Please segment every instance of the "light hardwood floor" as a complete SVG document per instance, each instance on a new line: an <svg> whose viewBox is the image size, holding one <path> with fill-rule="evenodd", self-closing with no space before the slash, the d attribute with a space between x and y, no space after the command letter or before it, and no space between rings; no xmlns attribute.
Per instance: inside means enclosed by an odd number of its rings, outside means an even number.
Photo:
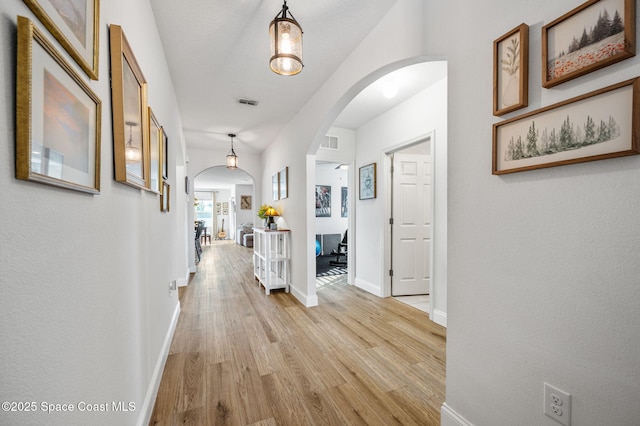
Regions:
<svg viewBox="0 0 640 426"><path fill-rule="evenodd" d="M163 375L150 424L247 425L440 425L440 406L445 397L445 329L429 320L426 313L391 298L381 299L352 286L341 284L318 287L319 307L306 308L289 294L276 290L268 297L253 278L251 250L230 242L215 242L204 247L203 257L189 286L180 289L181 313Z"/></svg>

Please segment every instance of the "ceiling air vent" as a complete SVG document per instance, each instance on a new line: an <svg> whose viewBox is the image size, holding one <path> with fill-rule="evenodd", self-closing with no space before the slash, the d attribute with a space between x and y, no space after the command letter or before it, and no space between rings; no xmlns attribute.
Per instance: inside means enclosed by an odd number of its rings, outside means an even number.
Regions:
<svg viewBox="0 0 640 426"><path fill-rule="evenodd" d="M251 100L243 98L238 98L238 103L252 106L256 106L258 105L258 101L254 100Z"/></svg>
<svg viewBox="0 0 640 426"><path fill-rule="evenodd" d="M339 137L326 135L320 147L325 149L338 150L339 148L338 138Z"/></svg>

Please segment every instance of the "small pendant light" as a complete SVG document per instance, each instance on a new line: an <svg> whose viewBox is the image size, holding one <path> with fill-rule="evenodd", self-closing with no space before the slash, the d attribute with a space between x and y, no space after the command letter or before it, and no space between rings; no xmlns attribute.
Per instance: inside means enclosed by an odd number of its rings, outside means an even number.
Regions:
<svg viewBox="0 0 640 426"><path fill-rule="evenodd" d="M231 139L231 151L227 154L226 159L226 164L227 168L232 169L237 169L238 167L238 159L236 154L233 148L233 138L237 136L234 134L228 134L228 135Z"/></svg>
<svg viewBox="0 0 640 426"><path fill-rule="evenodd" d="M281 11L270 24L269 28L271 52L270 67L272 71L280 75L296 75L303 69L302 56L302 36L303 32L300 26L291 13L287 18L288 7L285 0Z"/></svg>

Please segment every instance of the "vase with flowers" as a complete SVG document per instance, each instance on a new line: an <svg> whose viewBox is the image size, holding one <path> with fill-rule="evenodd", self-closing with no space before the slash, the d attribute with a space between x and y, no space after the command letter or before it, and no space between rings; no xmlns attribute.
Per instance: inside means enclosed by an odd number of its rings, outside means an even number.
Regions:
<svg viewBox="0 0 640 426"><path fill-rule="evenodd" d="M267 228L268 224L269 216L267 216L267 212L272 206L264 204L260 207L260 208L257 213L258 217L264 220L264 227Z"/></svg>

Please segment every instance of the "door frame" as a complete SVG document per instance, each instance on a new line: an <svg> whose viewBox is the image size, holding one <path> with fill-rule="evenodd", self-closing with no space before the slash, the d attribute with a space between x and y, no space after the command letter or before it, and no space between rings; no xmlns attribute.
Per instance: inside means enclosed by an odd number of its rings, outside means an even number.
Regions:
<svg viewBox="0 0 640 426"><path fill-rule="evenodd" d="M383 297L391 297L391 283L392 279L388 272L392 266L392 234L390 222L392 207L392 197L393 191L391 175L391 165L392 167L391 155L404 149L420 143L429 143L431 156L431 201L430 205L432 221L432 232L430 256L430 261L432 266L429 290L432 300L434 296L434 265L435 229L437 225L435 218L435 194L436 190L435 173L435 129L427 133L405 141L386 149L381 155L380 161L384 172L383 187L385 215L384 238L384 274ZM433 303L430 306L430 315L433 315Z"/></svg>

